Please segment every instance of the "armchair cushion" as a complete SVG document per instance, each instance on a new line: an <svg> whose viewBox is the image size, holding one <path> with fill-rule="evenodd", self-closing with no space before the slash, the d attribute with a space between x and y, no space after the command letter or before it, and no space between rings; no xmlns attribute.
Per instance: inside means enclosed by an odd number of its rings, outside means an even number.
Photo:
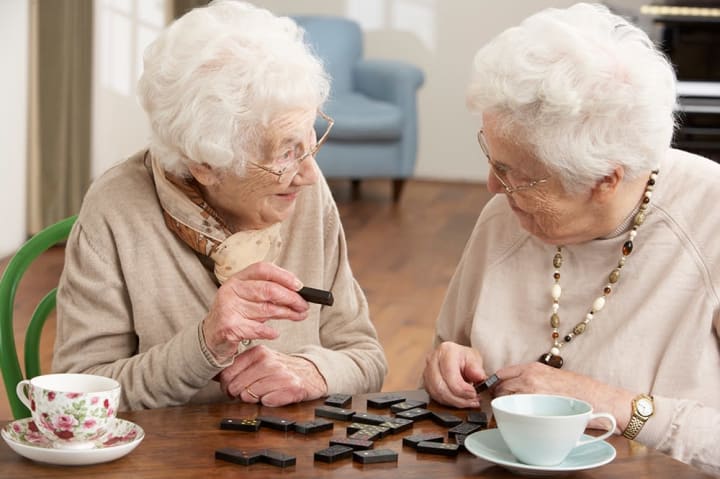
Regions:
<svg viewBox="0 0 720 479"><path fill-rule="evenodd" d="M368 96L378 100L390 102L399 105L410 102L414 105L418 88L424 83L424 74L418 67L401 61L391 60L362 60L355 63L354 74L354 83L356 90Z"/></svg>
<svg viewBox="0 0 720 479"><path fill-rule="evenodd" d="M401 137L404 124L403 115L399 107L391 103L375 100L358 93L343 93L330 100L325 107L325 112L335 120L335 125L332 131L332 139L340 141L396 140Z"/></svg>
<svg viewBox="0 0 720 479"><path fill-rule="evenodd" d="M401 61L363 58L363 33L358 23L350 19L333 16L305 16L292 17L305 31L305 38L323 63L332 80L332 92L323 110L336 121L326 141L316 156L317 163L327 178L352 178L355 192L361 178L393 178L393 200L398 202L404 180L413 175L417 150L417 92L424 80L423 72L417 67ZM316 131L319 136L325 131L325 124L316 123Z"/></svg>

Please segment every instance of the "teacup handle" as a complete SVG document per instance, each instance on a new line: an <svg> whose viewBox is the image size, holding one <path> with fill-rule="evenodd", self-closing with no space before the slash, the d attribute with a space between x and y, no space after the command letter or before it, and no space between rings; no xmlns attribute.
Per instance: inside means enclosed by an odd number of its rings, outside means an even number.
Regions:
<svg viewBox="0 0 720 479"><path fill-rule="evenodd" d="M16 393L21 402L29 409L31 409L31 402L26 392L26 386L30 386L30 380L24 379L19 382L16 386Z"/></svg>
<svg viewBox="0 0 720 479"><path fill-rule="evenodd" d="M616 426L616 421L613 415L606 413L597 413L595 414L591 414L588 422L594 419L598 418L602 418L606 419L610 422L611 426L606 432L599 436L586 439L579 439L577 443L576 442L576 447L584 445L605 439L614 433Z"/></svg>

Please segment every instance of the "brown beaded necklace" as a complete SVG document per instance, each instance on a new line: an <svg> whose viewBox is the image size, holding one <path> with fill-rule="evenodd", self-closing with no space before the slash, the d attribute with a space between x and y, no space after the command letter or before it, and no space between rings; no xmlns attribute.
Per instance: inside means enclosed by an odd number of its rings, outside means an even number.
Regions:
<svg viewBox="0 0 720 479"><path fill-rule="evenodd" d="M603 294L595 299L590 310L582 321L576 324L574 328L563 337L563 342L560 341L559 326L560 328L559 301L562 291L560 284L560 270L563 261L562 252L562 246L558 246L553 259L554 271L553 275L554 283L551 290L552 302L552 313L550 318L552 345L549 351L541 355L538 361L556 368L561 368L563 364L563 358L559 355L563 345L571 342L573 338L584 333L596 314L604 308L607 299L618 280L627 258L633 252L634 242L638 228L644 223L646 213L659 170L652 170L649 178L637 212L633 220L633 225L625 242L622 247L622 253L617 265L609 274L608 282L603 289Z"/></svg>

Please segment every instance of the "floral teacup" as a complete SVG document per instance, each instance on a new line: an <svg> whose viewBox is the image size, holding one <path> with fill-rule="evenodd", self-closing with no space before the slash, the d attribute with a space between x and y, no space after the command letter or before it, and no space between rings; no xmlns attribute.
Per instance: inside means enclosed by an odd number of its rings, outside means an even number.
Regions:
<svg viewBox="0 0 720 479"><path fill-rule="evenodd" d="M59 448L92 448L97 440L101 439L113 430L119 401L121 387L117 381L107 377L85 374L50 374L36 377L30 380L22 380L17 384L16 391L19 398L30 410L38 431Z"/></svg>

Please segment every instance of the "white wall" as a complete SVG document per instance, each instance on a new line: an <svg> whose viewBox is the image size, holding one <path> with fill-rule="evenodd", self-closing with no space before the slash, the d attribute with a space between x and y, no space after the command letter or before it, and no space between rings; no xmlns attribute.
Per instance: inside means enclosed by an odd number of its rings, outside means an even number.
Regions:
<svg viewBox="0 0 720 479"><path fill-rule="evenodd" d="M550 6L565 7L574 0L513 0L509 2L465 0L312 0L253 0L258 4L280 14L316 13L342 15L359 20L365 32L366 56L373 58L401 59L420 66L426 73L426 83L420 92L420 148L416 173L418 177L468 181L484 181L487 169L475 142L476 120L466 112L464 104L464 87L468 77L471 58L479 47L497 33L539 9ZM143 46L153 37L159 11L164 10L167 0L95 0L95 42L93 101L92 177L96 177L108 167L145 145L149 134L147 122L135 98L135 81L139 72L138 58ZM3 113L0 117L0 218L3 222L4 234L0 236L0 257L13 251L25 238L27 122L27 101L29 13L29 0L0 0L0 91ZM129 26L121 21L109 22L105 16L108 8L130 9L131 22ZM628 9L637 8L644 0L616 0L612 2ZM115 50L107 45L107 38L121 38L129 31L128 41L115 43Z"/></svg>
<svg viewBox="0 0 720 479"><path fill-rule="evenodd" d="M166 0L94 0L94 40L92 108L93 128L91 147L91 177L95 178L107 169L145 146L149 137L149 125L144 113L136 99L136 83L142 69L142 53L146 45L153 40L165 23Z"/></svg>
<svg viewBox="0 0 720 479"><path fill-rule="evenodd" d="M501 31L540 9L550 6L564 7L573 4L574 0L513 0L508 2L465 0L350 0L336 1L310 0L299 2L291 0L256 0L255 4L263 6L278 14L327 14L347 16L360 22L365 32L365 53L367 57L405 60L422 68L426 75L426 81L419 94L419 149L416 177L468 181L485 181L487 172L487 166L476 143L476 130L480 122L466 111L464 94L472 58L477 49Z"/></svg>
<svg viewBox="0 0 720 479"><path fill-rule="evenodd" d="M0 5L0 69L3 73L0 77L0 102L2 109L0 116L0 219L3 233L0 237L0 257L10 254L24 241L26 233L26 178L28 75L29 11L29 0L1 0Z"/></svg>
<svg viewBox="0 0 720 479"><path fill-rule="evenodd" d="M419 150L415 176L423 178L468 181L485 181L488 167L476 143L476 130L480 121L466 111L464 93L470 70L471 59L478 48L504 29L518 23L527 16L546 7L567 7L576 0L514 0L510 2L465 0L302 0L253 0L256 5L267 8L277 14L324 14L345 16L357 20L364 29L366 56L372 58L399 59L419 66L426 73L426 81L419 94ZM94 88L94 103L93 176L143 146L148 136L148 124L134 98L134 83L121 93L96 80ZM127 51L106 56L103 52L108 49L96 48L96 78L100 79L103 66L110 57L114 63L137 54L137 48L130 44ZM629 11L635 10L644 0L614 1ZM148 0L96 0L96 5L139 2ZM109 27L98 17L96 39L100 42L102 33ZM96 8L96 15L101 15L101 8Z"/></svg>
<svg viewBox="0 0 720 479"><path fill-rule="evenodd" d="M426 81L419 94L419 148L416 177L465 181L485 181L488 169L476 141L476 131L480 121L466 111L464 94L473 54L485 43L503 30L518 23L531 14L548 7L568 7L579 0L481 0L344 0L340 1L310 0L255 0L255 4L267 8L277 14L325 14L345 16L359 21L365 33L365 55L371 58L399 59L420 66L426 74ZM623 14L637 11L647 0L614 0L607 3L623 8Z"/></svg>

